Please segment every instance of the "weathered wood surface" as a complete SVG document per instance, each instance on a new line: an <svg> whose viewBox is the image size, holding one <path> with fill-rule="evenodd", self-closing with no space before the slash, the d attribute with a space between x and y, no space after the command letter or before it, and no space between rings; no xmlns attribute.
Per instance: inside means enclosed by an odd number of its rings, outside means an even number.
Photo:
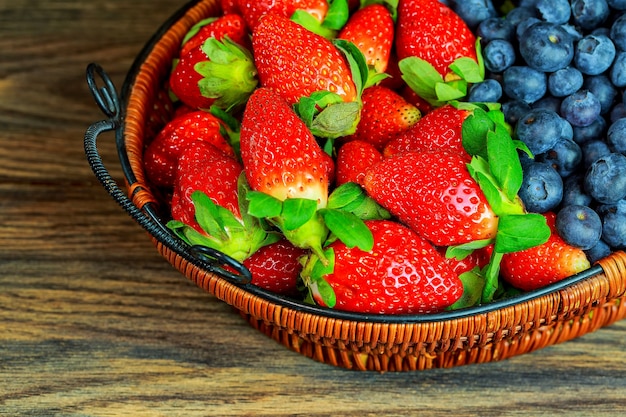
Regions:
<svg viewBox="0 0 626 417"><path fill-rule="evenodd" d="M88 62L101 63L119 87L137 52L161 23L182 5L182 1L161 0L66 2L68 1L0 1L0 416L187 416L230 415L450 416L575 415L614 416L626 414L626 320L575 340L498 363L402 374L361 373L334 368L295 354L251 328L230 307L192 285L159 256L146 235L104 192L86 164L82 146L83 131L92 123L103 118L88 91L83 73ZM115 178L121 178L111 141L103 134L101 150Z"/></svg>

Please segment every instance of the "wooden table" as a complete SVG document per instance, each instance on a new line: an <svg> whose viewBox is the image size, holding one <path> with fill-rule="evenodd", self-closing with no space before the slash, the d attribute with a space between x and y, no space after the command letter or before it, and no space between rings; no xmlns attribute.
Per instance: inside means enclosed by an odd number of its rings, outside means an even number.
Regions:
<svg viewBox="0 0 626 417"><path fill-rule="evenodd" d="M85 160L82 142L85 129L103 117L87 89L84 72L88 62L100 62L119 87L134 57L156 28L184 2L171 0L45 1L0 0L0 416L182 416L239 415L442 416L575 415L614 416L626 414L626 320L575 340L498 363L410 373L358 373L321 364L290 351L250 327L231 308L191 284L156 252L145 233L120 209L99 185ZM116 179L122 179L112 140L101 139L103 156Z"/></svg>

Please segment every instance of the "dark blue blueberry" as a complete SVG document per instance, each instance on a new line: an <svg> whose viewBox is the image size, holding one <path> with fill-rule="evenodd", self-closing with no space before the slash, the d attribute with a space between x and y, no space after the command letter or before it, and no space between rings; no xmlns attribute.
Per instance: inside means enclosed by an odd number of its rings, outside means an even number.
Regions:
<svg viewBox="0 0 626 417"><path fill-rule="evenodd" d="M598 261L610 255L612 252L611 248L603 241L599 240L593 247L589 249L584 251L590 263L593 264Z"/></svg>
<svg viewBox="0 0 626 417"><path fill-rule="evenodd" d="M561 127L561 139L573 140L574 135L573 126L563 118L560 118L559 120Z"/></svg>
<svg viewBox="0 0 626 417"><path fill-rule="evenodd" d="M603 225L602 240L606 242L612 249L626 249L626 200L622 200L616 203L616 211L611 211L603 216Z"/></svg>
<svg viewBox="0 0 626 417"><path fill-rule="evenodd" d="M548 76L548 90L550 94L556 97L564 97L572 94L582 88L584 79L582 73L576 68L570 66L556 71Z"/></svg>
<svg viewBox="0 0 626 417"><path fill-rule="evenodd" d="M609 69L612 64L616 54L616 49L614 44L607 36L601 35L595 35L591 34L586 36L577 43L574 58L574 62L577 68L583 73L589 75L597 75L602 73Z"/></svg>
<svg viewBox="0 0 626 417"><path fill-rule="evenodd" d="M563 186L563 196L561 204L562 206L575 205L583 205L587 206L591 205L593 201L592 197L585 193L583 186L583 174L577 173L564 179Z"/></svg>
<svg viewBox="0 0 626 417"><path fill-rule="evenodd" d="M581 127L573 127L573 140L580 145L582 145L592 140L595 140L602 137L605 132L607 127L607 123L604 117L598 117L593 123L587 126Z"/></svg>
<svg viewBox="0 0 626 417"><path fill-rule="evenodd" d="M503 95L501 84L497 80L491 79L485 79L483 82L471 85L468 95L468 100L471 102L498 102Z"/></svg>
<svg viewBox="0 0 626 417"><path fill-rule="evenodd" d="M516 27L523 21L531 17L538 18L538 15L534 4L532 5L526 6L520 3L518 8L517 6L506 14L506 20L510 22L512 26Z"/></svg>
<svg viewBox="0 0 626 417"><path fill-rule="evenodd" d="M485 68L494 73L499 73L504 71L513 65L517 58L515 48L509 41L501 39L494 39L486 44L483 50Z"/></svg>
<svg viewBox="0 0 626 417"><path fill-rule="evenodd" d="M562 100L560 115L574 126L587 126L594 122L600 115L601 107L600 102L594 94L587 90L580 90Z"/></svg>
<svg viewBox="0 0 626 417"><path fill-rule="evenodd" d="M550 164L540 162L536 162L526 166L523 172L523 179L521 188L519 192L519 196L528 212L543 213L552 210L560 204L563 194L563 181L561 177Z"/></svg>
<svg viewBox="0 0 626 417"><path fill-rule="evenodd" d="M569 0L538 0L536 4L536 8L541 18L548 22L560 24L567 23L571 17L571 12Z"/></svg>
<svg viewBox="0 0 626 417"><path fill-rule="evenodd" d="M600 102L601 108L601 114L607 114L612 109L619 91L614 86L606 75L587 76L583 83L583 88L593 93Z"/></svg>
<svg viewBox="0 0 626 417"><path fill-rule="evenodd" d="M516 37L518 41L522 38L525 31L531 26L535 24L540 23L543 21L537 17L528 17L517 24L515 34L516 32Z"/></svg>
<svg viewBox="0 0 626 417"><path fill-rule="evenodd" d="M614 86L620 88L626 86L626 52L618 52L615 57L613 64L609 72L610 79Z"/></svg>
<svg viewBox="0 0 626 417"><path fill-rule="evenodd" d="M475 29L479 24L479 23L488 18L495 17L497 12L491 0L465 0L461 1L454 1L453 10L463 19L470 29Z"/></svg>
<svg viewBox="0 0 626 417"><path fill-rule="evenodd" d="M536 109L540 108L556 112L558 113L560 111L561 99L557 97L547 95L542 98L531 105L532 109Z"/></svg>
<svg viewBox="0 0 626 417"><path fill-rule="evenodd" d="M626 14L621 14L613 23L610 30L610 37L618 49L625 51L626 49Z"/></svg>
<svg viewBox="0 0 626 417"><path fill-rule="evenodd" d="M576 42L583 38L583 33L579 27L569 24L564 24L560 26L568 33L572 36L572 39Z"/></svg>
<svg viewBox="0 0 626 417"><path fill-rule="evenodd" d="M610 154L599 158L593 162L587 171L584 182L585 191L587 192L597 201L604 204L609 204L614 203L626 197L626 156L619 153L610 153Z"/></svg>
<svg viewBox="0 0 626 417"><path fill-rule="evenodd" d="M512 100L506 102L502 104L502 111L505 117L505 120L509 125L514 126L517 124L518 120L531 110L531 108L529 104L520 100Z"/></svg>
<svg viewBox="0 0 626 417"><path fill-rule="evenodd" d="M595 161L603 157L608 156L611 152L606 142L600 139L596 139L588 141L581 145L582 153L583 151L583 165L585 169L589 168Z"/></svg>
<svg viewBox="0 0 626 417"><path fill-rule="evenodd" d="M495 39L502 39L510 42L515 39L515 28L510 21L502 17L491 17L480 22L476 31L476 35L480 37L482 42L485 43Z"/></svg>
<svg viewBox="0 0 626 417"><path fill-rule="evenodd" d="M544 72L536 70L527 66L512 66L503 72L503 90L509 98L516 100L520 100L528 103L532 103L542 98L545 94L547 90L547 76Z"/></svg>
<svg viewBox="0 0 626 417"><path fill-rule="evenodd" d="M613 107L610 112L609 119L611 123L613 123L618 120L622 118L626 118L626 105L623 103L618 103L613 106Z"/></svg>
<svg viewBox="0 0 626 417"><path fill-rule="evenodd" d="M595 246L600 239L602 234L602 221L596 212L588 206L580 205L570 205L564 207L557 213L555 225L558 234L564 241L571 245L582 249L587 250Z"/></svg>
<svg viewBox="0 0 626 417"><path fill-rule="evenodd" d="M626 155L626 118L622 118L617 120L610 125L607 132L607 142L609 146L614 152L618 152Z"/></svg>
<svg viewBox="0 0 626 417"><path fill-rule="evenodd" d="M572 0L571 3L572 18L573 22L584 30L591 31L606 21L610 13L609 7L605 0Z"/></svg>
<svg viewBox="0 0 626 417"><path fill-rule="evenodd" d="M614 9L619 10L626 10L626 0L607 0L607 4Z"/></svg>
<svg viewBox="0 0 626 417"><path fill-rule="evenodd" d="M552 72L567 67L572 61L575 51L573 38L559 25L547 22L539 22L528 27L523 33L519 41L519 52L529 66L537 70L547 72Z"/></svg>
<svg viewBox="0 0 626 417"><path fill-rule="evenodd" d="M552 149L562 137L563 128L561 122L562 118L555 112L543 109L533 109L521 117L515 127L514 133L516 138L525 143L534 155L538 155Z"/></svg>
<svg viewBox="0 0 626 417"><path fill-rule="evenodd" d="M579 145L572 140L566 139L560 139L553 148L537 156L537 161L548 163L564 178L569 176L578 170L582 162L582 151Z"/></svg>

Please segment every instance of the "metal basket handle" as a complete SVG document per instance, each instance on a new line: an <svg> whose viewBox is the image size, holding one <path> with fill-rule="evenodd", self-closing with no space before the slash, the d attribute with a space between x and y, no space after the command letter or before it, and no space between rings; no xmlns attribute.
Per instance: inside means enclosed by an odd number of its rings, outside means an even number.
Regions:
<svg viewBox="0 0 626 417"><path fill-rule="evenodd" d="M243 265L226 254L211 248L198 245L190 246L172 233L166 228L152 205L148 203L141 209L123 192L105 167L97 147L97 139L100 134L109 131L115 131L118 151L126 179L131 187L136 184L137 180L127 164L123 162L127 160L122 129L123 116L118 95L113 83L102 67L94 63L88 65L86 73L88 85L97 104L108 119L91 124L86 131L84 138L84 147L87 160L95 175L105 189L111 196L135 221L164 245L194 265L216 274L236 285L244 285L250 283L252 277L250 271ZM236 272L229 271L226 267L230 268Z"/></svg>

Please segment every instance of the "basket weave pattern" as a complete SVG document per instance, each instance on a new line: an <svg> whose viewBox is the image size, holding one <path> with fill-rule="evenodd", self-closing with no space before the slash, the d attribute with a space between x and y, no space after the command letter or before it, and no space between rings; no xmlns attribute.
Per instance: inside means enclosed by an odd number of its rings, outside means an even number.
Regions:
<svg viewBox="0 0 626 417"><path fill-rule="evenodd" d="M253 327L292 350L319 361L341 367L360 370L401 371L449 367L501 360L575 338L626 317L626 253L616 252L599 262L605 272L562 289L534 299L492 311L454 319L420 322L388 323L369 317L361 321L337 319L274 303L252 294L216 275L191 264L153 237L153 241L159 253L178 270L199 287L236 308ZM172 106L167 93L166 82L172 61L187 30L196 22L220 12L219 1L200 1L192 6L161 36L140 66L128 95L124 131L128 158L138 182L129 187L129 194L136 205L141 208L148 202L158 204L159 200L146 183L142 156L145 145L171 116Z"/></svg>

